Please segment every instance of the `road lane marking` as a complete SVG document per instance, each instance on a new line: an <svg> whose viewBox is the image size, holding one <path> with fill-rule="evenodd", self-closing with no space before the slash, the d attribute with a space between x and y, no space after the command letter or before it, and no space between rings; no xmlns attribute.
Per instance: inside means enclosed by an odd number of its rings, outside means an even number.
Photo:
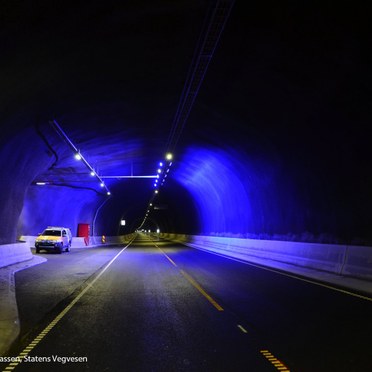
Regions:
<svg viewBox="0 0 372 372"><path fill-rule="evenodd" d="M159 249L163 254L171 263L173 266L178 267L176 263L160 248L156 243L153 243L157 249Z"/></svg>
<svg viewBox="0 0 372 372"><path fill-rule="evenodd" d="M188 274L183 270L180 270L180 272L189 282L191 284L219 311L224 311L224 309L199 285L195 279L194 279ZM159 247L154 243L153 243L163 254L171 263L171 264L177 268L178 268L177 264Z"/></svg>
<svg viewBox="0 0 372 372"><path fill-rule="evenodd" d="M184 271L185 270L180 269L181 274L205 297L206 297L211 304L219 311L224 311L224 309L207 293L205 291L191 276ZM272 354L267 350L260 350L261 354L265 356L265 357L278 371L289 372L291 371L285 366L285 364L278 359ZM178 267L176 263L159 247L158 247L156 243L153 243L174 266ZM238 324L237 326L243 333L247 334L248 332L242 325Z"/></svg>
<svg viewBox="0 0 372 372"><path fill-rule="evenodd" d="M290 372L290 370L285 365L285 364L275 357L272 353L267 350L260 350L260 352L277 370L286 372Z"/></svg>
<svg viewBox="0 0 372 372"><path fill-rule="evenodd" d="M248 333L248 331L242 326L238 324L237 327L244 333Z"/></svg>
<svg viewBox="0 0 372 372"><path fill-rule="evenodd" d="M176 263L164 252L161 248L157 247L165 256L171 263L173 266L178 267Z"/></svg>
<svg viewBox="0 0 372 372"><path fill-rule="evenodd" d="M34 348L53 328L73 307L96 282L111 265L122 253L125 250L130 246L134 239L134 237L130 242L111 259L93 280L93 281L86 286L60 313L33 339L30 344L19 353L18 357L20 361L8 365L3 371L8 371L12 370L18 366L22 361Z"/></svg>
<svg viewBox="0 0 372 372"><path fill-rule="evenodd" d="M183 270L180 270L181 274L204 296L218 311L224 311L224 309L207 293L192 277Z"/></svg>

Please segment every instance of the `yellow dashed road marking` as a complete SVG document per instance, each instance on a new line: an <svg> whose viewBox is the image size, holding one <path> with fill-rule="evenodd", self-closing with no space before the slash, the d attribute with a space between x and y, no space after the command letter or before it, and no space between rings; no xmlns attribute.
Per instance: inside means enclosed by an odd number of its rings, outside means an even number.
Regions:
<svg viewBox="0 0 372 372"><path fill-rule="evenodd" d="M181 274L204 296L218 311L224 311L224 309L207 293L191 276L184 271L182 270L180 270Z"/></svg>
<svg viewBox="0 0 372 372"><path fill-rule="evenodd" d="M194 279L188 274L183 270L180 270L180 272L189 282L191 284L219 311L224 311L224 309L199 285L195 279ZM169 261L172 265L178 268L177 264L160 248L154 243L155 247L158 248Z"/></svg>
<svg viewBox="0 0 372 372"><path fill-rule="evenodd" d="M290 372L290 371L284 364L284 363L279 360L271 353L267 350L261 350L260 352L268 361L274 365L277 370L282 371Z"/></svg>

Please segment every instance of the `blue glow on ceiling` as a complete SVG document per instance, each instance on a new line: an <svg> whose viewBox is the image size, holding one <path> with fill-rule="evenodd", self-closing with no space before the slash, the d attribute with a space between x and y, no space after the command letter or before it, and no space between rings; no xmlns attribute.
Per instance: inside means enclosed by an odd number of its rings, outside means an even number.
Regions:
<svg viewBox="0 0 372 372"><path fill-rule="evenodd" d="M182 160L182 167L175 171L173 177L187 189L193 197L197 208L203 234L230 233L235 233L246 231L252 221L251 205L248 187L244 180L249 176L247 166L240 159L239 155L235 152L230 150L193 148L189 148Z"/></svg>

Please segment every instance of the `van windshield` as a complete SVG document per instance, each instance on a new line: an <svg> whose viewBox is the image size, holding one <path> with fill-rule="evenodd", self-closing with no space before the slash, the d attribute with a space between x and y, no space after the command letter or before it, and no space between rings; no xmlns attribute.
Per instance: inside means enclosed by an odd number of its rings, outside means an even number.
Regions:
<svg viewBox="0 0 372 372"><path fill-rule="evenodd" d="M61 232L60 230L56 230L48 229L49 230L45 230L42 235L55 236L61 236Z"/></svg>

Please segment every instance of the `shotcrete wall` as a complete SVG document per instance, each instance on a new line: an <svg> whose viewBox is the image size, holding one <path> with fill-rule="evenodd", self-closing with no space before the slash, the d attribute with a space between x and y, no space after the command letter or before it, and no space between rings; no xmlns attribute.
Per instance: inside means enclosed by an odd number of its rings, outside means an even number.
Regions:
<svg viewBox="0 0 372 372"><path fill-rule="evenodd" d="M1 171L0 192L0 244L15 243L17 236L17 226L19 217L23 207L26 192L29 186L41 169L45 169L53 162L53 158L51 154L47 152L42 140L37 136L33 126L12 137L2 139L2 145L0 149L0 167Z"/></svg>
<svg viewBox="0 0 372 372"><path fill-rule="evenodd" d="M46 126L42 130L32 123L27 127L21 127L18 133L8 133L9 137L2 139L2 146L0 150L0 167L2 174L0 184L0 244L14 243L20 235L36 235L49 225L64 225L69 227L76 236L78 223L92 223L96 209L100 202L102 197L97 195L94 191L66 186L55 186L51 185L37 186L34 181L51 167L56 161L55 150L61 149L61 141L52 132L48 133L48 143L41 133L51 129Z"/></svg>

